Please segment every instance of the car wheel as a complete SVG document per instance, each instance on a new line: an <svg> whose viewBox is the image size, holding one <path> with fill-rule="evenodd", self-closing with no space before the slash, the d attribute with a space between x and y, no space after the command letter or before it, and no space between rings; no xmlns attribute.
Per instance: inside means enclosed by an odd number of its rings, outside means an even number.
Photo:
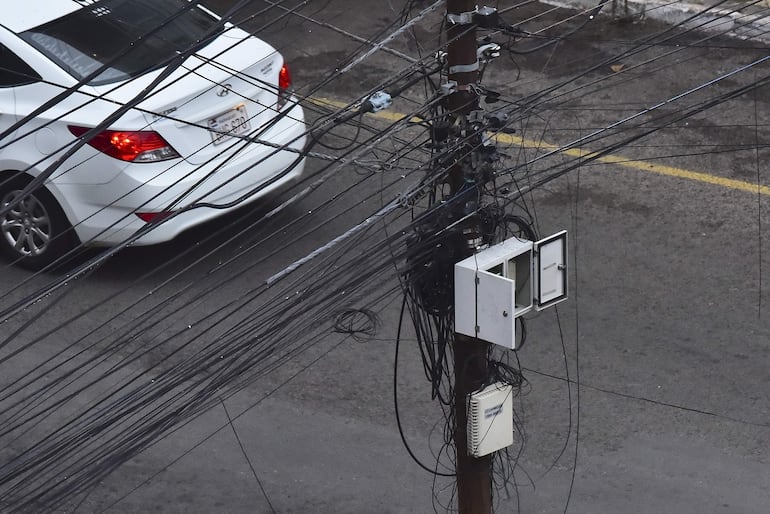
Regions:
<svg viewBox="0 0 770 514"><path fill-rule="evenodd" d="M63 212L53 196L44 188L40 188L6 210L19 196L27 181L14 179L3 185L0 177L0 241L0 252L16 264L29 269L41 269L54 261L73 246L72 237L68 231L69 225Z"/></svg>

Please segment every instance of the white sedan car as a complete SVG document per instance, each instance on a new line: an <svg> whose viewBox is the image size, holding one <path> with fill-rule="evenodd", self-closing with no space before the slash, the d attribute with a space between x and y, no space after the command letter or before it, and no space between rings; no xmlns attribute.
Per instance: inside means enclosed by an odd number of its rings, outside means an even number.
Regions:
<svg viewBox="0 0 770 514"><path fill-rule="evenodd" d="M172 239L182 231L252 201L300 178L304 167L305 124L302 110L288 92L291 77L281 55L273 47L226 22L192 0L36 0L23 4L2 0L0 19L0 252L13 261L34 269L45 266L75 245L115 245L133 239L132 244L154 244Z"/></svg>

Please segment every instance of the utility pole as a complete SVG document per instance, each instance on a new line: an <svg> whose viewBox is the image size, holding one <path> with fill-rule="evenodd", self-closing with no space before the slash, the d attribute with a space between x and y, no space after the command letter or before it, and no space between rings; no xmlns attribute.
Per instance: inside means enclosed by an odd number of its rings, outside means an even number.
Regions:
<svg viewBox="0 0 770 514"><path fill-rule="evenodd" d="M456 449L456 475L458 499L458 510L460 514L491 514L491 472L492 454L477 458L468 454L467 433L467 395L481 387L487 374L487 358L488 344L475 338L456 333L454 343L454 418L456 424L454 434ZM478 68L476 30L470 18L476 7L474 0L447 0L447 27L446 34L448 42L447 59L449 85L453 88L447 99L447 108L460 122L460 128L468 126L466 117L470 112L478 109L478 96L474 87L478 79ZM463 161L464 147L474 153L482 141L469 140L466 144L460 144L463 136L457 135L457 158L449 174L451 195L457 195L466 182L466 170ZM469 227L467 238L473 239L473 227ZM464 137L478 138L465 132Z"/></svg>
<svg viewBox="0 0 770 514"><path fill-rule="evenodd" d="M468 454L467 443L467 395L480 388L482 381L486 374L486 364L488 343L460 334L455 334L454 352L455 392L454 404L456 425L455 432L456 454L456 476L458 496L458 513L463 514L491 514L491 474L492 454L479 457L474 457Z"/></svg>

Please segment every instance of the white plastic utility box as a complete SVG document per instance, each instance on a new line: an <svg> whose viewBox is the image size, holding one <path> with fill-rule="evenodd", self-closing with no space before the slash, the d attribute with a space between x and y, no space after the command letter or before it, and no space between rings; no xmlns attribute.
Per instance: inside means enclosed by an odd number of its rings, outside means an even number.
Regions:
<svg viewBox="0 0 770 514"><path fill-rule="evenodd" d="M485 249L455 264L455 332L470 336L511 349L516 349L515 319L533 309L541 310L567 299L567 231L562 231L537 242L512 238Z"/></svg>
<svg viewBox="0 0 770 514"><path fill-rule="evenodd" d="M513 444L513 386L501 383L495 383L481 390L468 395L467 439L468 449L468 454L477 457L484 456L509 446Z"/></svg>

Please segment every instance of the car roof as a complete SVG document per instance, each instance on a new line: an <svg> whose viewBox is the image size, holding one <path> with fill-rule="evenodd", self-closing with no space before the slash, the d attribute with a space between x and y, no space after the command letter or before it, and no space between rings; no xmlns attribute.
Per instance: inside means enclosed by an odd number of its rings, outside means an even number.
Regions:
<svg viewBox="0 0 770 514"><path fill-rule="evenodd" d="M32 0L22 4L17 0L0 0L0 23L13 32L18 33L43 24L90 5L95 4L99 0Z"/></svg>

